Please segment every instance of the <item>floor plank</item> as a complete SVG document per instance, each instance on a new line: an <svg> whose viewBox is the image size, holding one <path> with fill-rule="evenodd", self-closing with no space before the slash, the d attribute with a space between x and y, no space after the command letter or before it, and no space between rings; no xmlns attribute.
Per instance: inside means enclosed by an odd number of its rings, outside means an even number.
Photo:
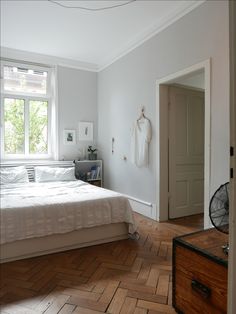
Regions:
<svg viewBox="0 0 236 314"><path fill-rule="evenodd" d="M155 222L138 214L134 214L137 223L140 236L138 240L125 240L38 257L7 263L0 265L1 276L0 289L0 312L7 314L95 314L107 313L114 314L126 314L130 313L141 314L176 313L172 307L172 241L173 237L202 229L203 225L202 215L198 215L162 223Z"/></svg>
<svg viewBox="0 0 236 314"><path fill-rule="evenodd" d="M126 298L128 290L126 289L118 288L116 294L115 294L113 299L107 311L109 313L116 314L120 313L120 311Z"/></svg>
<svg viewBox="0 0 236 314"><path fill-rule="evenodd" d="M68 304L64 304L64 305L58 313L59 314L70 314L75 310L76 306L74 305Z"/></svg>

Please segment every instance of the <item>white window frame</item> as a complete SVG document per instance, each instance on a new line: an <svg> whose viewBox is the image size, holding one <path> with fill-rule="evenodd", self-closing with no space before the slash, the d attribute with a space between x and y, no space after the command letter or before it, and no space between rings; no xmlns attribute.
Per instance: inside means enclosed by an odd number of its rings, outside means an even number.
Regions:
<svg viewBox="0 0 236 314"><path fill-rule="evenodd" d="M55 74L52 68L45 66L40 66L32 64L16 62L1 60L1 127L1 155L3 161L12 160L45 160L56 159L57 155L57 149L55 149L56 137L56 131L55 126L56 122L56 108L53 108L56 106L55 97L55 83L53 83L53 78L55 81ZM24 100L24 105L25 137L25 154L6 154L4 150L4 98L20 99ZM47 72L47 77L46 94L38 94L19 92L5 91L3 85L3 74L4 66L12 66L16 67L27 68L38 71ZM47 154L30 154L27 150L29 147L28 142L29 138L28 134L29 130L29 104L30 100L41 101L47 101L48 105L48 125L47 129L48 133L48 150Z"/></svg>

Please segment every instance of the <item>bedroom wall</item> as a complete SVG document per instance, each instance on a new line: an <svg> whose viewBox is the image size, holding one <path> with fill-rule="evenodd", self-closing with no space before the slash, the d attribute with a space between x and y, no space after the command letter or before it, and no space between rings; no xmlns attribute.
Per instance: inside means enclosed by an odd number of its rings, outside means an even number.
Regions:
<svg viewBox="0 0 236 314"><path fill-rule="evenodd" d="M2 47L1 48L1 57L13 60L43 64L56 69L56 77L58 108L58 156L59 160L72 160L78 157L78 153L79 149L87 148L90 143L96 145L97 139L97 73L92 71L84 70L76 68L77 64L72 60L66 60L54 57L35 53ZM63 129L74 129L78 131L78 122L80 121L85 121L94 122L94 140L92 143L86 142L78 142L78 133L75 135L77 136L76 145L64 145L63 140ZM58 62L64 62L61 64L70 64L72 67L59 65Z"/></svg>
<svg viewBox="0 0 236 314"><path fill-rule="evenodd" d="M177 79L175 82L175 83L186 86L193 87L204 90L205 86L205 82L204 71L200 72L202 73L198 73L194 75L189 76L182 78Z"/></svg>
<svg viewBox="0 0 236 314"><path fill-rule="evenodd" d="M88 121L94 123L94 140L93 144L97 142L97 73L93 72L58 66L57 74L58 78L58 113L59 145L59 159L70 160L77 158L79 149L87 148L90 143L86 142L78 142L78 132L77 133L77 141L76 145L65 145L63 142L63 129L74 129L78 131L78 121Z"/></svg>
<svg viewBox="0 0 236 314"><path fill-rule="evenodd" d="M102 71L98 75L98 142L104 161L105 186L112 189L151 203L158 206L159 200L159 183L156 179L156 164L159 157L158 122L156 108L156 81L168 75L210 58L212 67L211 96L211 189L211 195L219 185L228 180L229 166L229 93L228 88L229 84L228 31L228 1L206 1L206 2L149 40ZM130 142L131 128L134 121L140 114L141 105L145 105L145 114L151 119L153 135L150 147L150 160L148 168L138 168L130 162ZM114 154L111 153L111 138L115 137ZM123 160L123 155L127 156L127 161Z"/></svg>

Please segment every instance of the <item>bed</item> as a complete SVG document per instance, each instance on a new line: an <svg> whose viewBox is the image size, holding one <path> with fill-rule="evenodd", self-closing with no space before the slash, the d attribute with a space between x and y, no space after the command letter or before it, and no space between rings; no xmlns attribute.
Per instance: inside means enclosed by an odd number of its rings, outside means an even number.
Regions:
<svg viewBox="0 0 236 314"><path fill-rule="evenodd" d="M128 238L128 236L136 234L136 229L131 208L128 199L116 192L94 186L79 180L71 181L35 182L13 183L1 185L1 236L0 238L1 250L0 262L4 262L61 251L119 240Z"/></svg>

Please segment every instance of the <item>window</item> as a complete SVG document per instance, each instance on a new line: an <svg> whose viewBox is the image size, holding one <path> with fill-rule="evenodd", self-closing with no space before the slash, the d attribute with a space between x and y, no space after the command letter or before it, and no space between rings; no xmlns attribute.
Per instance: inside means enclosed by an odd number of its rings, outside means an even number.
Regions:
<svg viewBox="0 0 236 314"><path fill-rule="evenodd" d="M51 106L52 102L51 73L50 68L43 68L36 66L21 65L13 63L2 63L2 76L3 78L1 86L2 90L1 108L2 124L2 153L4 159L33 159L50 158L52 149L52 134L51 130L52 122L52 110Z"/></svg>
<svg viewBox="0 0 236 314"><path fill-rule="evenodd" d="M34 70L30 68L5 65L3 67L4 87L4 91L13 92L20 92L28 94L42 95L46 95L47 91L47 78L48 74L47 70L43 71L38 70Z"/></svg>

